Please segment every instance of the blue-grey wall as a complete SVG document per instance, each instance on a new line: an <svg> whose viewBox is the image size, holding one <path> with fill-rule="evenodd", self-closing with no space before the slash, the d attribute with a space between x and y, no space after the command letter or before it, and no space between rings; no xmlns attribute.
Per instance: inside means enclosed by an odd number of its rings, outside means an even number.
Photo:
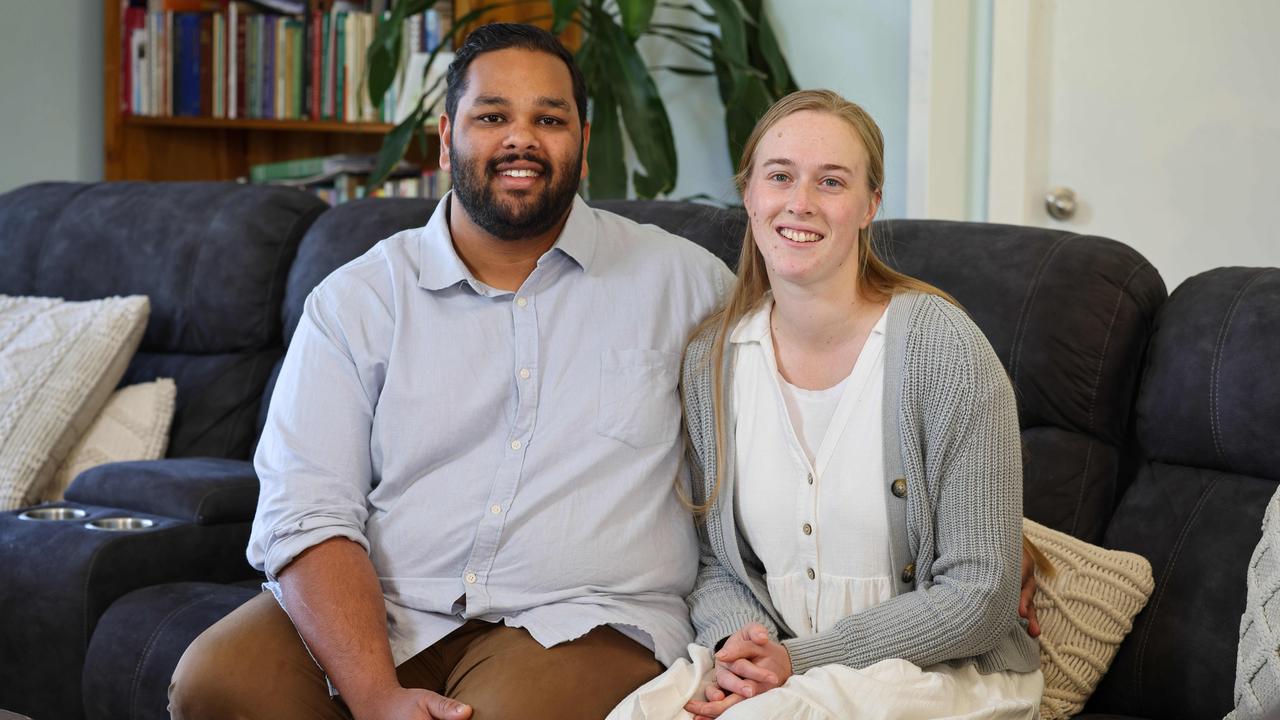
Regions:
<svg viewBox="0 0 1280 720"><path fill-rule="evenodd" d="M37 180L101 180L103 143L102 0L8 0L1 3L4 18L0 25L0 192Z"/></svg>

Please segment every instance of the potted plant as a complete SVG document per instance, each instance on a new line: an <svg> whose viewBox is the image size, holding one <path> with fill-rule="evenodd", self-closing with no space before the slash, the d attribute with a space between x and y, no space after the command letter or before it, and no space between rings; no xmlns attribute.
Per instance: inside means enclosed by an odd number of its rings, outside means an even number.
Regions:
<svg viewBox="0 0 1280 720"><path fill-rule="evenodd" d="M624 133L633 148L637 167L632 169L631 186L638 197L651 198L667 194L675 187L678 171L674 138L664 103L650 70L715 77L724 111L731 165L735 162L757 118L777 99L797 87L759 0L701 0L702 5L661 0L549 0L547 14L537 19L550 22L552 32L559 34L572 24L579 28L582 40L575 56L587 83L592 139L587 156L592 169L586 190L594 198L626 197L629 177L624 152ZM401 0L379 26L367 53L367 89L376 105L381 102L401 67L401 23L433 6L436 0ZM416 135L425 143L432 110L444 93L443 74L425 90L415 109L384 138L377 167L369 180L370 187L378 185L401 158ZM656 37L683 47L700 60L702 66L648 68L635 46L642 36ZM515 0L484 5L456 19L448 38L454 41L469 24L483 21L501 8L536 0ZM689 17L690 24L652 22L658 6ZM429 55L425 76L439 52L438 48Z"/></svg>

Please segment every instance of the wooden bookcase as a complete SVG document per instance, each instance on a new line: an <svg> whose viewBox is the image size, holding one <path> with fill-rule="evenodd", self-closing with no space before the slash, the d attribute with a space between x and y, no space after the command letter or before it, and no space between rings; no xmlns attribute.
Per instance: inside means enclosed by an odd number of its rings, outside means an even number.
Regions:
<svg viewBox="0 0 1280 720"><path fill-rule="evenodd" d="M393 125L378 123L351 123L328 121L136 116L122 113L119 104L121 73L121 0L104 0L104 174L106 180L232 180L248 176L250 165L342 153L376 153ZM546 28L550 7L549 1L505 7L492 13L491 19L520 22L534 21ZM418 142L411 143L408 159L428 169L437 166L438 142L431 127L431 141L425 157ZM483 0L454 0L454 16L462 16L481 4ZM574 48L577 44L576 28L566 33L565 40Z"/></svg>

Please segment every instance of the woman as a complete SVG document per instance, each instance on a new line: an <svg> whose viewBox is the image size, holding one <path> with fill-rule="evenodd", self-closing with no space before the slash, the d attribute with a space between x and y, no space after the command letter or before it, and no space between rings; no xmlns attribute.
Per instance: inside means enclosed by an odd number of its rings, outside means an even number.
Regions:
<svg viewBox="0 0 1280 720"><path fill-rule="evenodd" d="M737 282L724 310L705 321L687 349L683 373L695 505L701 516L702 564L689 603L699 646L717 648L713 668L709 650L693 647L693 664L679 664L632 696L641 711L617 717L688 717L677 708L657 709L683 691L684 710L698 717L931 717L1036 717L1042 688L1037 645L1017 622L1021 524L1021 465L1017 415L1009 379L983 334L944 292L887 268L872 252L870 227L881 202L884 142L876 124L861 108L828 91L800 91L782 99L759 121L744 150L737 178L749 219Z"/></svg>

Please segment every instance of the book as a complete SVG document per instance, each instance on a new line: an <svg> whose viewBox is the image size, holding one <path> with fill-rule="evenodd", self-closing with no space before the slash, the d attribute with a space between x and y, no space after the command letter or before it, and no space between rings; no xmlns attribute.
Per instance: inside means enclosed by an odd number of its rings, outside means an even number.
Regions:
<svg viewBox="0 0 1280 720"><path fill-rule="evenodd" d="M250 180L254 183L271 183L301 185L313 184L332 179L340 174L357 175L367 175L375 169L377 161L376 154L338 154L326 156L307 158L255 165L250 168ZM400 174L418 172L417 166L402 160L393 169L393 174Z"/></svg>

